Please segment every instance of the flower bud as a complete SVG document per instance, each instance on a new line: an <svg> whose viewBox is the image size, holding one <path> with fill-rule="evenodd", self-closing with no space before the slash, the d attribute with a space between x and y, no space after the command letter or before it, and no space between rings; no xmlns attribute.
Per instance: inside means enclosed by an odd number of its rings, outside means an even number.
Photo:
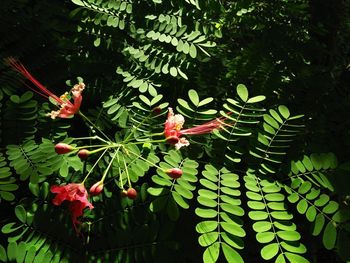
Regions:
<svg viewBox="0 0 350 263"><path fill-rule="evenodd" d="M127 197L130 199L135 199L137 196L137 191L133 188L129 188L127 191Z"/></svg>
<svg viewBox="0 0 350 263"><path fill-rule="evenodd" d="M125 198L126 196L127 198L127 190L123 189L120 193L121 197Z"/></svg>
<svg viewBox="0 0 350 263"><path fill-rule="evenodd" d="M91 187L89 191L91 196L95 196L100 194L102 192L104 185L102 181L98 181L100 182L97 182L93 185Z"/></svg>
<svg viewBox="0 0 350 263"><path fill-rule="evenodd" d="M158 106L152 109L152 113L155 115L157 115L161 113L161 108Z"/></svg>
<svg viewBox="0 0 350 263"><path fill-rule="evenodd" d="M183 171L179 168L173 168L166 170L166 174L168 174L171 178L176 179L180 178L182 175Z"/></svg>
<svg viewBox="0 0 350 263"><path fill-rule="evenodd" d="M177 136L170 136L166 138L166 142L170 144L174 144L173 145L177 143L178 143L179 139Z"/></svg>
<svg viewBox="0 0 350 263"><path fill-rule="evenodd" d="M57 154L63 154L68 153L74 150L74 147L68 144L64 143L59 143L55 145L55 150Z"/></svg>
<svg viewBox="0 0 350 263"><path fill-rule="evenodd" d="M81 149L78 153L79 158L82 160L83 160L87 159L90 154L90 152L86 149Z"/></svg>

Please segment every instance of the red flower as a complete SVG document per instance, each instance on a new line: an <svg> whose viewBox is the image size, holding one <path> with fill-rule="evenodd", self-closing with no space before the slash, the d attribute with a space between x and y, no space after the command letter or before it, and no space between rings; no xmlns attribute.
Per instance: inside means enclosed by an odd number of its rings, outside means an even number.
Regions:
<svg viewBox="0 0 350 263"><path fill-rule="evenodd" d="M72 116L78 112L82 101L82 97L81 92L85 89L85 84L81 83L74 86L71 90L72 95L73 99L73 103L67 98L68 92L63 95L59 97L53 93L45 87L37 80L36 80L24 66L13 58L7 58L6 61L8 65L21 74L35 85L36 88L30 87L32 86L27 85L30 89L44 97L48 98L50 97L56 102L60 109L47 114L49 116L53 119L57 118L55 117L66 118Z"/></svg>
<svg viewBox="0 0 350 263"><path fill-rule="evenodd" d="M216 119L200 125L187 129L182 130L183 125L185 121L184 117L180 114L174 114L172 108L168 108L168 115L165 124L164 134L168 143L175 145L176 149L180 149L183 146L188 146L189 144L186 138L180 136L185 135L205 134L210 133L215 129L220 129L224 124L223 120L226 118L216 118Z"/></svg>
<svg viewBox="0 0 350 263"><path fill-rule="evenodd" d="M64 201L68 201L69 205L68 207L71 213L71 218L76 232L78 232L77 225L82 223L77 219L83 215L83 211L87 206L90 210L94 208L92 204L87 200L88 194L83 184L70 183L70 184L60 186L56 185L51 186L50 191L53 193L57 194L52 201L54 205L60 205Z"/></svg>

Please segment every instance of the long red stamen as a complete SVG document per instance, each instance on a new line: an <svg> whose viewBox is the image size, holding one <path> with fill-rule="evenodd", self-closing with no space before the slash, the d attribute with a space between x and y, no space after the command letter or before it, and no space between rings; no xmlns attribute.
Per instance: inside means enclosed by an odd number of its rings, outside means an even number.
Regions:
<svg viewBox="0 0 350 263"><path fill-rule="evenodd" d="M36 91L32 88L29 88L32 90L41 95L45 97L51 97L55 100L60 104L64 103L64 101L50 91L45 87L37 80L33 77L27 69L21 63L17 61L13 58L8 58L4 61L6 61L6 63L23 76L33 83L40 91Z"/></svg>
<svg viewBox="0 0 350 263"><path fill-rule="evenodd" d="M216 118L216 119L200 125L190 128L182 130L179 132L181 135L185 135L202 134L211 133L214 129L218 129L222 126L226 125L223 121L227 118L222 117L220 118Z"/></svg>

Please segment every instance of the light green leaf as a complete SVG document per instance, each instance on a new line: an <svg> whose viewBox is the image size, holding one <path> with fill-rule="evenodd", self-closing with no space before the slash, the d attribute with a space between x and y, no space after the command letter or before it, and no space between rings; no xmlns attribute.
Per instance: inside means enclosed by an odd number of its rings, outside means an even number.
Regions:
<svg viewBox="0 0 350 263"><path fill-rule="evenodd" d="M247 103L251 103L251 104L260 102L266 99L266 97L262 95L258 95L260 96L251 97L253 98L248 99Z"/></svg>
<svg viewBox="0 0 350 263"><path fill-rule="evenodd" d="M307 211L308 205L308 204L306 199L302 199L297 205L297 209L299 213L303 214Z"/></svg>
<svg viewBox="0 0 350 263"><path fill-rule="evenodd" d="M224 243L221 243L223 252L226 259L228 263L244 263L244 261L240 255L236 250Z"/></svg>
<svg viewBox="0 0 350 263"><path fill-rule="evenodd" d="M196 208L195 211L196 215L200 216L198 217L207 218L212 218L216 217L218 212L216 211L218 210L210 209Z"/></svg>
<svg viewBox="0 0 350 263"><path fill-rule="evenodd" d="M261 253L262 258L266 260L270 260L271 259L277 255L279 250L279 246L278 243L272 243L267 245L262 248Z"/></svg>
<svg viewBox="0 0 350 263"><path fill-rule="evenodd" d="M274 238L275 240L275 233L271 232L260 232L256 234L256 238L259 243L270 243Z"/></svg>
<svg viewBox="0 0 350 263"><path fill-rule="evenodd" d="M237 89L237 93L242 100L242 101L247 102L248 98L248 90L245 85L241 84L238 84L237 88L235 89Z"/></svg>
<svg viewBox="0 0 350 263"><path fill-rule="evenodd" d="M313 222L315 220L317 213L315 206L310 206L307 211L306 213L306 217L309 222Z"/></svg>
<svg viewBox="0 0 350 263"><path fill-rule="evenodd" d="M212 244L217 240L219 236L218 232L208 232L210 233L205 233L201 235L198 239L199 244L204 247L208 246Z"/></svg>
<svg viewBox="0 0 350 263"><path fill-rule="evenodd" d="M205 221L198 223L196 226L196 231L201 234L204 233L206 233L214 231L218 226L218 222L216 221Z"/></svg>
<svg viewBox="0 0 350 263"><path fill-rule="evenodd" d="M244 230L241 226L232 223L222 222L220 224L225 231L233 235L240 237L244 237L246 234Z"/></svg>
<svg viewBox="0 0 350 263"><path fill-rule="evenodd" d="M278 108L279 111L282 116L286 119L288 119L290 115L290 113L287 107L283 105L280 105Z"/></svg>
<svg viewBox="0 0 350 263"><path fill-rule="evenodd" d="M296 241L300 240L301 237L299 233L295 231L278 231L277 233L278 237L279 237L284 240L287 241Z"/></svg>
<svg viewBox="0 0 350 263"><path fill-rule="evenodd" d="M255 232L265 232L271 229L272 228L272 224L270 222L266 221L258 221L260 222L256 222L253 224L253 228Z"/></svg>
<svg viewBox="0 0 350 263"><path fill-rule="evenodd" d="M190 89L188 92L188 95L192 103L196 106L199 104L199 98L198 94L194 89Z"/></svg>
<svg viewBox="0 0 350 263"><path fill-rule="evenodd" d="M311 263L308 260L303 257L299 255L287 252L285 252L285 255L289 261L289 262L296 263Z"/></svg>
<svg viewBox="0 0 350 263"><path fill-rule="evenodd" d="M206 263L212 263L216 262L219 256L220 248L220 244L221 243L217 242L211 245L211 246L207 248L203 254L203 262Z"/></svg>

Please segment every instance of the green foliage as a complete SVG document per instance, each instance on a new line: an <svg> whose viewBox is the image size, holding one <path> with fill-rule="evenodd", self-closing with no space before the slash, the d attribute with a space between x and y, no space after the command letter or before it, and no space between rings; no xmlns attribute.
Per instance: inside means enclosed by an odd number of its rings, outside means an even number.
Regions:
<svg viewBox="0 0 350 263"><path fill-rule="evenodd" d="M350 260L349 166L348 78L350 5L344 1L328 3L300 0L296 1L136 0L74 0L54 1L4 0L1 16L5 23L1 26L0 59L13 56L22 61L33 75L58 96L71 88L75 78L86 84L80 111L72 118L51 120L45 115L54 108L49 99L42 103L38 94L23 90L32 83L22 79L4 65L0 65L0 217L2 237L0 241L0 262L278 262L346 262ZM52 204L51 185L67 185L71 183L84 183L94 210L85 209L78 219L78 235L71 225L72 202L68 199L60 206ZM190 144L178 150L163 135L169 106L185 118L184 126L174 131L179 138L186 138ZM67 154L57 154L54 147L60 141L73 147ZM101 181L104 187L98 195L92 197L89 187ZM171 178L167 169L180 168L183 174L177 179ZM90 151L86 159L76 155L82 149ZM125 197L130 189L135 189L137 196ZM188 129L197 131L192 133L180 132Z"/></svg>
<svg viewBox="0 0 350 263"><path fill-rule="evenodd" d="M197 172L198 163L189 159L182 159L182 156L178 152L171 150L164 158L164 162L159 163L160 166L157 170L157 175L152 175L152 182L158 186L148 188L148 193L156 197L150 204L150 210L153 212L158 212L164 209L171 220L177 220L179 217L179 206L186 210L190 207L189 202L194 196L192 192L196 189L194 184L198 180L196 176ZM167 175L165 171L172 168L181 168L183 171L183 175L177 179L173 179L168 175Z"/></svg>
<svg viewBox="0 0 350 263"><path fill-rule="evenodd" d="M243 249L244 245L242 238L246 236L246 233L242 227L243 223L241 218L244 214L244 211L241 207L241 201L239 198L241 194L239 189L240 183L238 182L239 176L224 168L219 171L212 165L206 165L205 169L202 173L204 178L200 179L201 189L198 190L198 196L197 200L201 207L195 209L195 213L201 218L205 220L197 224L196 230L200 235L198 241L201 246L206 247L203 256L203 262L217 262L221 247L227 262L244 262L242 258L236 249Z"/></svg>

